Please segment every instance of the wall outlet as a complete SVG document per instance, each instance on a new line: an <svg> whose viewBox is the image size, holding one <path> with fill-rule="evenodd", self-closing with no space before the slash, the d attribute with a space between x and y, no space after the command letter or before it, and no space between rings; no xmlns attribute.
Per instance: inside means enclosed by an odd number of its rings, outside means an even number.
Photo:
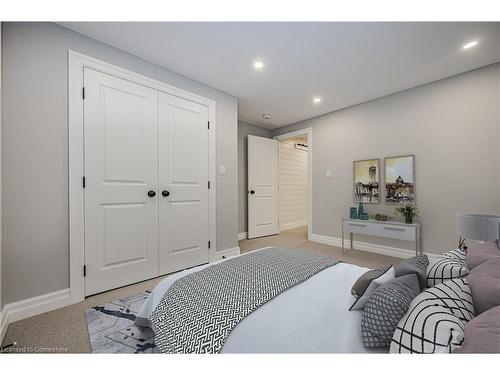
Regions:
<svg viewBox="0 0 500 375"><path fill-rule="evenodd" d="M326 170L325 173L325 177L327 178L331 178L332 176L332 171L330 170Z"/></svg>
<svg viewBox="0 0 500 375"><path fill-rule="evenodd" d="M220 175L225 175L226 173L226 166L224 165L220 165Z"/></svg>

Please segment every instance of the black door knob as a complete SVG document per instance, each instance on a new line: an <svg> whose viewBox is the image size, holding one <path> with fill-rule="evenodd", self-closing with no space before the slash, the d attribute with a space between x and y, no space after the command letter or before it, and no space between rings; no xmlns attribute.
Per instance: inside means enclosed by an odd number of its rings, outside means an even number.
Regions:
<svg viewBox="0 0 500 375"><path fill-rule="evenodd" d="M168 197L170 194L170 192L166 190L163 190L162 192L162 196L164 197Z"/></svg>
<svg viewBox="0 0 500 375"><path fill-rule="evenodd" d="M255 191L254 190L250 190L250 194L253 194L251 195L255 194Z"/></svg>
<svg viewBox="0 0 500 375"><path fill-rule="evenodd" d="M147 195L150 197L154 197L156 194L156 192L152 190L148 191Z"/></svg>

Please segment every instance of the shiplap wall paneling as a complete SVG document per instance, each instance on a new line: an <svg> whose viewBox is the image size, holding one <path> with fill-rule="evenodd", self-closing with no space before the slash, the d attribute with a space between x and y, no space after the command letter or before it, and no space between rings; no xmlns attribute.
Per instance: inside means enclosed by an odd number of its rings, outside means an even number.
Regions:
<svg viewBox="0 0 500 375"><path fill-rule="evenodd" d="M301 150L294 147L295 143L308 143L302 139L289 139L280 141L279 148L279 216L280 230L285 230L306 225L308 220L308 196L307 173L307 151Z"/></svg>

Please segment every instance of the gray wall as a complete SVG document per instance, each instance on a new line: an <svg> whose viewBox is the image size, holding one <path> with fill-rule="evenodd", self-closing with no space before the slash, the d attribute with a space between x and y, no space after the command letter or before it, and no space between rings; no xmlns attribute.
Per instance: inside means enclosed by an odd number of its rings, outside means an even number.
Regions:
<svg viewBox="0 0 500 375"><path fill-rule="evenodd" d="M340 218L347 215L352 202L353 160L380 158L402 154L414 154L416 158L416 197L422 213L424 251L441 253L455 246L458 241L456 233L454 216L457 212L500 213L500 64L491 66L409 90L275 130L273 136L312 126L313 156L313 233L336 237L341 237ZM411 243L387 241L376 238L358 238L362 240L390 246L411 248ZM364 205L370 213L381 212L392 213L395 206L382 204L378 205ZM332 169L333 178L325 178L325 172Z"/></svg>
<svg viewBox="0 0 500 375"><path fill-rule="evenodd" d="M226 164L226 175L217 177L217 246L219 250L236 247L236 242L238 208L237 185L237 99L222 92L51 23L3 23L3 34L3 159L2 178L4 182L3 201L5 231L3 241L5 254L6 288L5 303L12 302L63 289L69 287L68 206L68 139L67 108L67 50L71 49L212 99L216 101L217 141L217 165Z"/></svg>
<svg viewBox="0 0 500 375"><path fill-rule="evenodd" d="M247 232L247 156L247 136L252 135L271 138L271 130L239 121L238 124L238 181L238 233Z"/></svg>
<svg viewBox="0 0 500 375"><path fill-rule="evenodd" d="M4 279L5 273L4 266L5 262L3 261L4 255L2 243L3 225L2 216L1 198L0 200L0 313L4 305L5 287ZM1 141L2 125L2 84L1 75L2 67L1 69L2 61L1 49L2 34L1 36L2 28L2 24L0 21L0 198L2 193L1 165L2 155ZM2 340L0 336L0 345Z"/></svg>

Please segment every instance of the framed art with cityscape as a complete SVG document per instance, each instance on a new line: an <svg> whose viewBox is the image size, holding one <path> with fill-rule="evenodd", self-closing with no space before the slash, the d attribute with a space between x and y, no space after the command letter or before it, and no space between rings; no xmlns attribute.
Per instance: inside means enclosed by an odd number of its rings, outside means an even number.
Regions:
<svg viewBox="0 0 500 375"><path fill-rule="evenodd" d="M380 203L380 164L379 159L366 160L354 161L354 203Z"/></svg>
<svg viewBox="0 0 500 375"><path fill-rule="evenodd" d="M407 156L389 157L384 159L385 163L384 176L385 174L385 197L386 203L392 204L407 203L411 203L415 202L415 187L414 164L414 155L405 155Z"/></svg>

